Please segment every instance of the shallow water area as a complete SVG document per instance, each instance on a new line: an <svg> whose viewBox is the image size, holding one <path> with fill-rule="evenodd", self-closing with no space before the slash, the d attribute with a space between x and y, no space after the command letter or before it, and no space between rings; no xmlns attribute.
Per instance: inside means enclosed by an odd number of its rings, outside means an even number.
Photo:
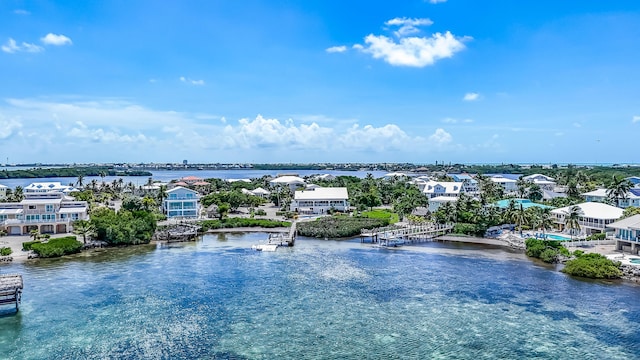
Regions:
<svg viewBox="0 0 640 360"><path fill-rule="evenodd" d="M353 241L329 241L299 238L294 248L281 248L271 254L250 250L251 245L266 240L267 233L222 233L206 235L197 242L113 249L75 256L70 258L0 266L0 273L15 272L24 274L25 289L20 313L0 316L0 359L90 358L213 359L381 359L427 358L490 359L501 358L626 359L639 357L640 323L639 287L617 282L612 283L577 280L527 260L523 255L495 247L434 243L388 250Z"/></svg>

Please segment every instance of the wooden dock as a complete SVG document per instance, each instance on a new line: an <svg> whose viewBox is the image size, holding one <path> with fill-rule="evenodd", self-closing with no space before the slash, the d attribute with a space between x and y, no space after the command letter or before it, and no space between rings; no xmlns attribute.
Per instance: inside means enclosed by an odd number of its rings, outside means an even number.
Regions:
<svg viewBox="0 0 640 360"><path fill-rule="evenodd" d="M397 247L402 245L430 241L434 241L436 237L447 234L453 229L453 225L449 224L434 224L395 226L391 226L373 229L362 229L360 237L361 242L368 242L386 247Z"/></svg>
<svg viewBox="0 0 640 360"><path fill-rule="evenodd" d="M10 305L15 304L16 313L19 309L19 304L21 300L21 296L23 287L23 282L22 275L12 274L8 274L4 275L0 275L0 305Z"/></svg>
<svg viewBox="0 0 640 360"><path fill-rule="evenodd" d="M275 251L277 247L291 247L295 245L295 241L297 234L297 224L295 220L291 225L288 233L278 232L280 233L270 233L266 243L262 244L253 245L252 249L260 251Z"/></svg>

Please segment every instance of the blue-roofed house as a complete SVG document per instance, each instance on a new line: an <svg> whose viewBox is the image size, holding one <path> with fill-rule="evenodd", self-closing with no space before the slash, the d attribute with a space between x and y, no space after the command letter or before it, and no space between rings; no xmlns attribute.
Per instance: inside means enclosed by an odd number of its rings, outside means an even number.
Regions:
<svg viewBox="0 0 640 360"><path fill-rule="evenodd" d="M179 186L167 191L167 196L164 201L163 208L168 218L198 218L200 206L199 201L199 192L180 186Z"/></svg>
<svg viewBox="0 0 640 360"><path fill-rule="evenodd" d="M632 176L625 179L627 180L631 183L634 188L640 188L640 177L636 176Z"/></svg>

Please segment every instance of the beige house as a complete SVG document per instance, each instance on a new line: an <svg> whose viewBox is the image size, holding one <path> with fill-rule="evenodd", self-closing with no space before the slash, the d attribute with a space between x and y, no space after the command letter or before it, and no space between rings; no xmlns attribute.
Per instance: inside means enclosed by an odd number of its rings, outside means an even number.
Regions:
<svg viewBox="0 0 640 360"><path fill-rule="evenodd" d="M0 203L0 229L5 231L10 235L23 235L28 234L32 230L37 230L43 234L50 234L67 233L73 231L73 222L77 220L88 220L88 215L87 202L83 201L78 201L59 192L52 192L48 193L37 193L25 194L25 199L20 202L8 203Z"/></svg>

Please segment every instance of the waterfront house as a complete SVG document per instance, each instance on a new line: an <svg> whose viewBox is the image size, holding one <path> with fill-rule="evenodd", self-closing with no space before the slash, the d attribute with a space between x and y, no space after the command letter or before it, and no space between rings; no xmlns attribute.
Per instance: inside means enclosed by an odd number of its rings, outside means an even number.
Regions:
<svg viewBox="0 0 640 360"><path fill-rule="evenodd" d="M640 188L632 188L627 193L625 199L621 198L617 198L616 205L621 208L626 208L630 206L640 207ZM606 202L610 199L607 194L607 189L600 188L593 191L581 194L587 202Z"/></svg>
<svg viewBox="0 0 640 360"><path fill-rule="evenodd" d="M39 194L53 192L57 192L61 193L68 194L75 191L80 191L72 186L63 185L59 182L34 182L23 188L23 194Z"/></svg>
<svg viewBox="0 0 640 360"><path fill-rule="evenodd" d="M201 178L194 176L187 176L181 178L179 181L187 184L187 186L193 186L197 184L195 183L201 183L205 181Z"/></svg>
<svg viewBox="0 0 640 360"><path fill-rule="evenodd" d="M8 187L4 185L0 184L0 200L3 200L7 198L7 195L6 195Z"/></svg>
<svg viewBox="0 0 640 360"><path fill-rule="evenodd" d="M199 192L180 186L179 186L167 191L167 196L163 203L163 209L168 218L183 219L191 219L198 218L200 205L199 202Z"/></svg>
<svg viewBox="0 0 640 360"><path fill-rule="evenodd" d="M305 185L305 180L297 176L289 175L285 175L276 178L270 181L271 186L288 186L291 191L293 191L299 187Z"/></svg>
<svg viewBox="0 0 640 360"><path fill-rule="evenodd" d="M640 177L636 176L632 176L625 179L627 180L631 183L634 188L640 188Z"/></svg>
<svg viewBox="0 0 640 360"><path fill-rule="evenodd" d="M463 184L464 192L470 194L476 194L479 192L478 181L468 174L446 174L450 177L456 182L462 182Z"/></svg>
<svg viewBox="0 0 640 360"><path fill-rule="evenodd" d="M424 184L423 193L430 199L438 197L453 197L457 198L460 194L464 192L463 182L449 182L429 181Z"/></svg>
<svg viewBox="0 0 640 360"><path fill-rule="evenodd" d="M554 180L554 178L541 174L534 174L532 175L525 176L521 179L530 183L538 185L543 190L553 191L557 184Z"/></svg>
<svg viewBox="0 0 640 360"><path fill-rule="evenodd" d="M640 250L640 214L637 214L630 217L609 224L610 228L614 229L614 234L610 238L616 239L616 249L630 252L634 254L638 254L638 250Z"/></svg>
<svg viewBox="0 0 640 360"><path fill-rule="evenodd" d="M620 208L606 204L597 202L584 202L586 203L577 204L581 211L581 215L579 217L579 222L582 234L589 235L595 233L604 233L608 229L610 224L618 220L623 215L623 210ZM571 206L555 209L551 211L553 215L555 223L561 231L566 230L566 217Z"/></svg>
<svg viewBox="0 0 640 360"><path fill-rule="evenodd" d="M344 212L349 211L350 207L347 188L343 187L336 187L324 188L320 187L312 190L305 190L295 191L293 200L290 206L290 210L296 212L304 214L325 214L331 209Z"/></svg>
<svg viewBox="0 0 640 360"><path fill-rule="evenodd" d="M494 174L489 177L491 181L498 185L502 187L506 195L507 194L512 194L518 192L517 180L521 176L516 174Z"/></svg>
<svg viewBox="0 0 640 360"><path fill-rule="evenodd" d="M88 206L86 201L78 201L60 192L36 193L31 193L24 193L25 197L21 202L5 203L0 203L0 229L4 230L10 235L21 235L28 234L32 230L37 230L43 234L50 234L67 233L73 231L73 222L77 220L88 220Z"/></svg>
<svg viewBox="0 0 640 360"><path fill-rule="evenodd" d="M429 199L428 207L428 211L432 213L438 210L443 204L448 202L455 203L458 199L458 197L444 196L437 196Z"/></svg>

